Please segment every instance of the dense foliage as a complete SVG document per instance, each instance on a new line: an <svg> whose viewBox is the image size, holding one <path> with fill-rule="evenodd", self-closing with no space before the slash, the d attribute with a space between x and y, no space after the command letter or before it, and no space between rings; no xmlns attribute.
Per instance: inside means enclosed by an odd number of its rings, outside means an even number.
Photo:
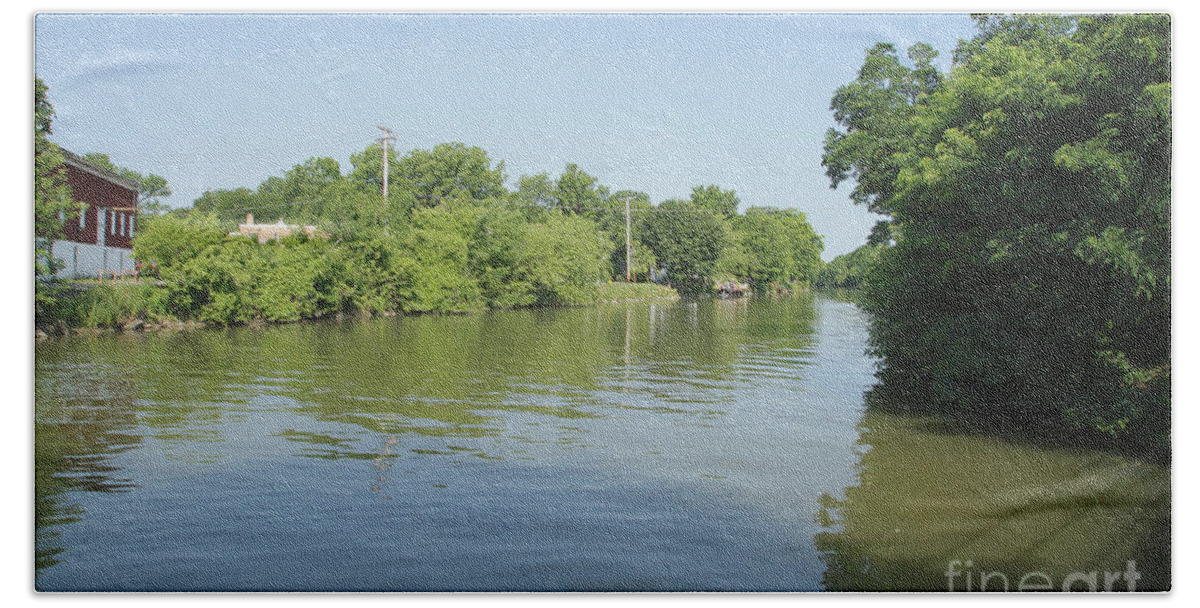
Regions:
<svg viewBox="0 0 1200 608"><path fill-rule="evenodd" d="M992 428L1053 433L1091 429L1129 441L1165 445L1170 423L1170 290L1171 34L1169 16L1114 15L1110 16L978 16L979 35L959 45L951 72L940 74L931 66L935 53L925 44L912 47L907 66L889 44L871 48L856 80L837 91L831 105L841 129L829 132L823 161L834 186L847 178L855 182L852 199L892 218L895 246L883 247L865 285L864 302L873 315L872 346L882 358L879 392L915 409L945 413Z"/></svg>
<svg viewBox="0 0 1200 608"><path fill-rule="evenodd" d="M891 222L884 220L877 222L868 236L866 243L849 253L840 255L822 266L817 275L815 283L818 287L826 288L856 290L863 287L878 261L883 250L892 244L893 240Z"/></svg>
<svg viewBox="0 0 1200 608"><path fill-rule="evenodd" d="M35 314L40 317L55 304L56 288L47 281L55 273L59 266L51 254L51 243L61 235L64 222L77 217L80 207L72 198L65 172L63 155L58 147L49 140L55 111L47 96L48 87L35 75L34 120L34 238Z"/></svg>
<svg viewBox="0 0 1200 608"><path fill-rule="evenodd" d="M455 142L400 154L389 148L387 200L383 200L383 149L376 143L352 155L346 172L334 158L314 157L266 179L256 187L206 191L191 207L142 218L133 253L159 281L152 289L101 289L38 316L91 325L116 325L125 317L192 320L221 324L313 318L342 313L463 312L487 308L574 305L605 299L671 294L670 290L616 287L626 279L626 208L629 212L630 272L633 281L661 281L685 293L708 293L715 278L736 279L764 287L778 283L813 282L820 265L821 241L800 211L751 207L741 215L737 193L714 185L695 186L689 198L654 205L646 193L635 190L613 190L572 162L555 178L546 173L519 177L515 192L505 188L504 162L495 162L484 149ZM139 182L143 209L155 209L170 192L165 179L115 165L106 154L90 153L85 159ZM297 234L265 243L237 235L238 225L251 213L258 222L315 225L315 235ZM61 203L37 205L46 210L48 236L61 222L55 213L70 200L64 189ZM38 83L38 120L43 121L44 88Z"/></svg>
<svg viewBox="0 0 1200 608"><path fill-rule="evenodd" d="M803 214L793 209L782 209L753 207L746 210L745 214L731 217L731 246L727 247L718 265L727 275L747 279L752 285L763 286L814 281L821 266L820 253L823 247L821 237L815 233Z"/></svg>
<svg viewBox="0 0 1200 608"><path fill-rule="evenodd" d="M389 158L389 193L386 205L381 197L382 149L375 145L351 157L352 169L344 175L334 158L313 158L263 182L256 190L245 188L205 192L192 207L147 224L139 236L137 256L156 261L169 285L188 285L193 294L173 299L175 314L227 323L259 318L286 320L346 311L460 312L482 308L581 304L597 299L597 286L625 279L625 207L631 208L632 277L643 282L656 275L686 293L706 292L715 276L729 276L761 285L776 282L811 282L816 276L822 244L801 212L753 207L739 216L737 193L712 185L695 187L690 199L667 201L655 207L644 192L610 189L573 163L556 179L545 173L519 178L516 192L504 188L503 163L494 163L483 149L454 142ZM321 265L340 259L327 280L268 263L261 267L242 260L257 248L254 244L233 245L220 234L233 229L249 212L268 222L277 217L318 226L331 242L317 245L305 239L285 239L284 247L318 251ZM303 299L288 291L232 298L218 295L262 272L308 277L318 286ZM198 269L217 269L219 259L244 269L243 279L213 282ZM295 304L267 307L261 299L273 294ZM342 296L321 295L337 279ZM717 264L720 259L738 259L738 263Z"/></svg>
<svg viewBox="0 0 1200 608"><path fill-rule="evenodd" d="M883 247L869 244L864 244L849 253L839 255L823 266L817 276L815 283L817 287L837 289L858 289L864 286L868 277L877 263Z"/></svg>
<svg viewBox="0 0 1200 608"><path fill-rule="evenodd" d="M371 190L378 181L365 166L369 154L357 155L355 168L344 177L333 159L312 159L286 172L283 178L269 178L255 191L244 189L204 193L193 208L146 221L135 246L136 258L154 261L170 294L163 314L215 323L239 323L258 319L286 321L346 312L463 312L485 308L581 304L615 297L614 289L599 289L612 281L622 281L625 273L625 204L631 208L633 274L644 281L654 272L687 294L707 291L722 253L733 245L751 254L735 275L754 282L812 281L818 267L821 242L800 212L758 208L738 216L736 194L713 186L696 189L693 197L723 202L719 209L703 208L704 200L668 201L655 207L644 193L624 190L613 193L575 165L568 165L560 178L552 181L547 174L521 177L518 192L504 191L500 171L481 149L451 144L397 158L398 180L389 179L389 208ZM248 211L277 211L321 227L326 238L289 237L276 244L223 235ZM627 290L632 298L658 291Z"/></svg>

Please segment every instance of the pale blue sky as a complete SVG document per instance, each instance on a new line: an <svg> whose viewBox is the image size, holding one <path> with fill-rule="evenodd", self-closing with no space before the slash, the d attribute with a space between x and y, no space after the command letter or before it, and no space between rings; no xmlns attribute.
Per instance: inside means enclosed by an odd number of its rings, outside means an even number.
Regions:
<svg viewBox="0 0 1200 608"><path fill-rule="evenodd" d="M485 148L494 160L504 160L511 188L519 175L547 172L556 177L572 161L611 188L647 191L654 201L687 196L694 185L715 184L736 190L744 206L799 207L826 239L826 260L860 245L876 218L848 201L849 184L831 191L819 161L824 133L833 123L828 107L834 89L853 79L867 48L882 40L902 48L921 40L938 48L945 69L957 40L974 35L973 24L962 14L574 15L95 15L41 14L35 20L35 71L48 85L56 111L53 140L76 153L105 152L118 164L167 177L175 193L167 203L186 207L206 189L251 187L312 156L332 156L348 171L350 156L378 137L377 124L391 126L403 152L455 140Z"/></svg>

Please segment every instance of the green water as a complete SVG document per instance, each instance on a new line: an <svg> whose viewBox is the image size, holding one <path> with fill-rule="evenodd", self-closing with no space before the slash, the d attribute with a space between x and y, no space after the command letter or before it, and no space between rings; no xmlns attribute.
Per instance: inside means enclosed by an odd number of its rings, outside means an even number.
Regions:
<svg viewBox="0 0 1200 608"><path fill-rule="evenodd" d="M959 560L956 589L986 573L1003 573L1014 589L1022 575L1040 570L1058 587L1073 572L1114 572L1135 561L1141 590L1169 585L1170 470L1098 453L1055 451L948 433L934 421L866 412L862 393L872 385L873 362L865 356L866 318L853 305L821 296L710 300L310 323L283 326L77 337L43 342L35 346L36 586L44 590L946 590L950 561Z"/></svg>

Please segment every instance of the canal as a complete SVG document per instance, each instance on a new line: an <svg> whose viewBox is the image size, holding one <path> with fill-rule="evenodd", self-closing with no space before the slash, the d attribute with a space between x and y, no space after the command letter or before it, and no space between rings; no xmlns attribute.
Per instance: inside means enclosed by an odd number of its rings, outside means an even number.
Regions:
<svg viewBox="0 0 1200 608"><path fill-rule="evenodd" d="M315 322L276 326L66 337L35 345L36 587L42 590L802 590L963 589L986 574L990 590L1042 573L1056 589L1073 576L1075 590L1135 563L1137 575L1108 576L1118 590L1136 576L1138 589L1166 587L1170 578L1170 469L1102 453L1052 450L948 432L934 420L868 412L862 395L873 383L874 361L865 355L868 319L854 305L821 295L603 305L591 307Z"/></svg>

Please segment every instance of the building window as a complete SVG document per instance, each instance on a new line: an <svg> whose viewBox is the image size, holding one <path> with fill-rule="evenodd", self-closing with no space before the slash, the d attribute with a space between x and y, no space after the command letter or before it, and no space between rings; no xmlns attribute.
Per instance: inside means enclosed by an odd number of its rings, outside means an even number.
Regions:
<svg viewBox="0 0 1200 608"><path fill-rule="evenodd" d="M116 234L116 213L108 215L110 219L110 223L109 230L110 234Z"/></svg>
<svg viewBox="0 0 1200 608"><path fill-rule="evenodd" d="M82 229L86 227L86 221L87 209L81 209L79 217L79 227Z"/></svg>
<svg viewBox="0 0 1200 608"><path fill-rule="evenodd" d="M126 214L122 213L120 216L120 222L119 226L120 226L119 234L123 236L126 235Z"/></svg>
<svg viewBox="0 0 1200 608"><path fill-rule="evenodd" d="M129 237L133 239L134 233L134 227L135 217L131 217L129 223Z"/></svg>
<svg viewBox="0 0 1200 608"><path fill-rule="evenodd" d="M57 215L60 222L64 222L65 220L65 211L61 210L59 210Z"/></svg>

